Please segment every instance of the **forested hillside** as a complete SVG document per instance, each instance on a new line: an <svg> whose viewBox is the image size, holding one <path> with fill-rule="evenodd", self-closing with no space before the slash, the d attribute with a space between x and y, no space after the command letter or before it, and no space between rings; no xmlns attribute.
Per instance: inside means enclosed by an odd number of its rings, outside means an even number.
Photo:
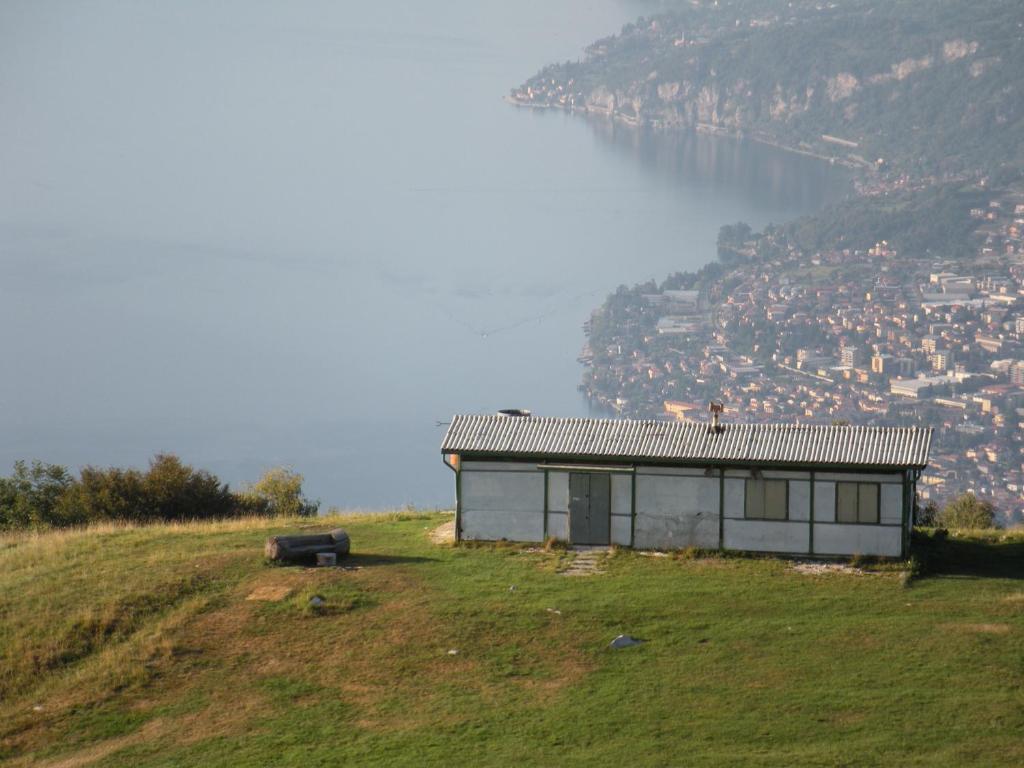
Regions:
<svg viewBox="0 0 1024 768"><path fill-rule="evenodd" d="M560 107L610 115L642 125L690 127L740 134L835 159L854 166L923 175L955 175L1024 164L1024 41L1024 14L1017 0L970 3L957 0L823 3L773 0L735 0L697 3L625 26L619 34L594 42L580 61L549 66L512 92L512 100L525 105Z"/></svg>

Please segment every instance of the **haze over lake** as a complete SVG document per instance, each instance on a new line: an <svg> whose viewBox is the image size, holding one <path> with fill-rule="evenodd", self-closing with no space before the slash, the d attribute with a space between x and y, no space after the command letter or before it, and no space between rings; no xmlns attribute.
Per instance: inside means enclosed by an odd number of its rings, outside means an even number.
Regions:
<svg viewBox="0 0 1024 768"><path fill-rule="evenodd" d="M583 321L614 287L697 267L714 258L718 227L741 219L757 227L810 212L846 191L845 175L817 161L756 145L703 136L651 134L565 114L514 109L500 98L545 63L581 56L583 47L655 5L609 0L295 2L56 3L34 0L0 5L0 344L0 474L19 458L80 465L143 465L157 451L171 451L237 485L280 463L306 474L308 495L342 507L451 504L454 483L437 450L450 414L522 406L547 415L586 415L587 406L576 390Z"/></svg>

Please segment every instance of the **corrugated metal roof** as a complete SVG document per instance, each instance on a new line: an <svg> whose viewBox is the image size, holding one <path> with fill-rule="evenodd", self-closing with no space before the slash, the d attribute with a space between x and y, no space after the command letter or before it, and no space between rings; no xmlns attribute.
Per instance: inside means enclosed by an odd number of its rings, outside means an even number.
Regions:
<svg viewBox="0 0 1024 768"><path fill-rule="evenodd" d="M716 433L708 423L672 422L645 420L530 417L508 417L496 415L456 415L451 422L442 444L442 453L481 454L537 458L608 458L713 464L826 466L830 467L921 468L927 465L932 428L810 425L802 424L723 424Z"/></svg>

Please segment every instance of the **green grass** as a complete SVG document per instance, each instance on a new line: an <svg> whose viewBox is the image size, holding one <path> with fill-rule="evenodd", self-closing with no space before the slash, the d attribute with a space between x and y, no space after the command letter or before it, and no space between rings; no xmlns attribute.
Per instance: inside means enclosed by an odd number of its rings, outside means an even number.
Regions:
<svg viewBox="0 0 1024 768"><path fill-rule="evenodd" d="M656 559L621 549L609 557L604 575L567 579L555 571L569 555L510 546L446 546L432 543L427 533L450 518L443 515L400 514L329 521L253 521L91 530L0 538L0 762L12 766L519 765L1024 765L1024 534L923 538L916 552L922 574L910 581L891 564L868 575L795 573L786 560L686 554ZM286 568L264 564L261 543L271 533L342 524L352 534L355 570ZM284 587L289 594L276 603L245 599L260 587ZM613 652L606 646L620 632L644 638L644 645ZM313 594L326 600L319 611L308 607Z"/></svg>

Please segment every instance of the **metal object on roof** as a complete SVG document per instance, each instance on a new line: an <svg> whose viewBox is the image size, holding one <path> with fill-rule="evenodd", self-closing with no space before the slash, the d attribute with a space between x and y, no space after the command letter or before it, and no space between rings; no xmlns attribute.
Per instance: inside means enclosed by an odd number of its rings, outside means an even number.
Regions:
<svg viewBox="0 0 1024 768"><path fill-rule="evenodd" d="M715 429L707 424L643 420L533 417L511 418L492 415L458 415L454 417L442 442L442 453L565 459L593 458L660 461L707 465L781 465L891 469L924 468L927 464L932 428L810 425L806 424L721 424Z"/></svg>

